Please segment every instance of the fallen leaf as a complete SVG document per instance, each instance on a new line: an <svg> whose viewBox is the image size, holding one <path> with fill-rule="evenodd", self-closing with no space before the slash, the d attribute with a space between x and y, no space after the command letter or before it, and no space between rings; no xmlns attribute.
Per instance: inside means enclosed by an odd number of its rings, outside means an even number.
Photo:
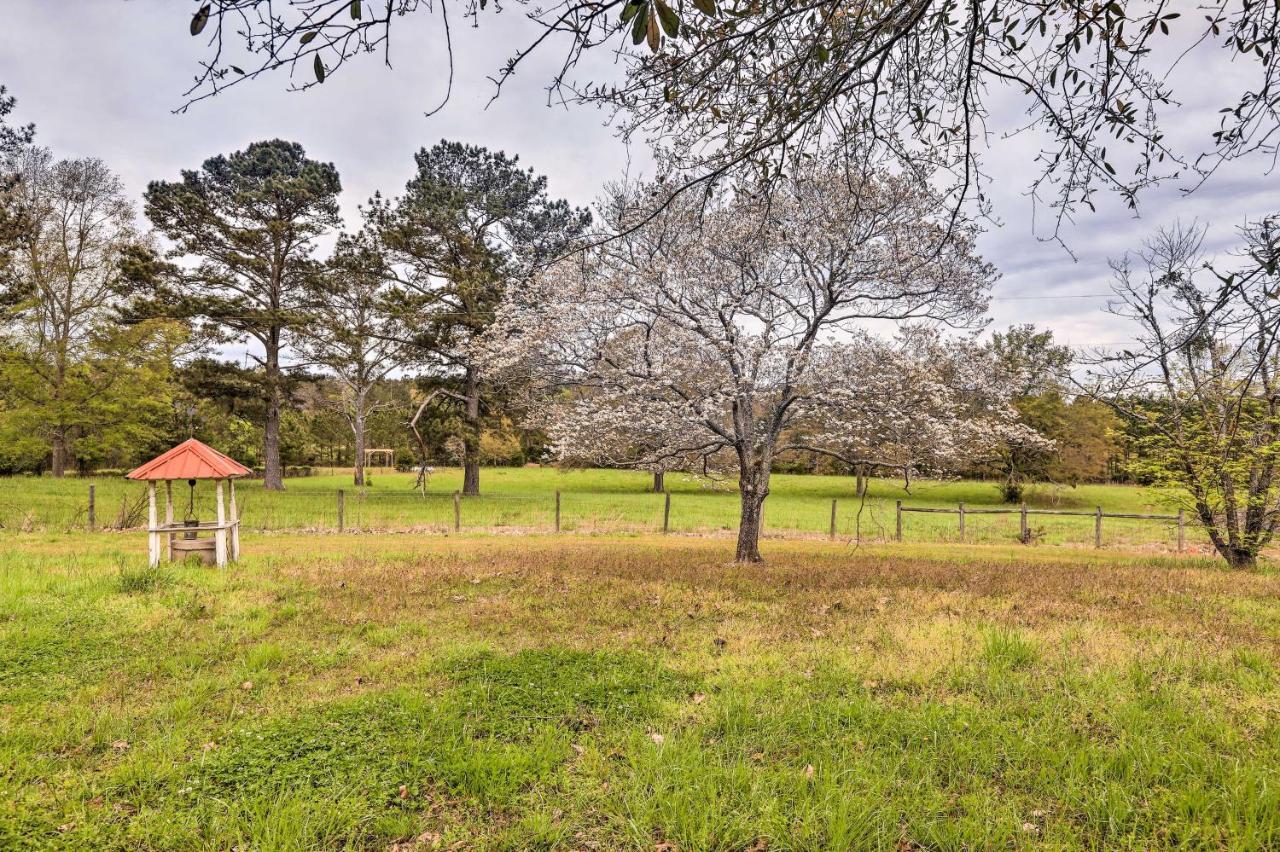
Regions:
<svg viewBox="0 0 1280 852"><path fill-rule="evenodd" d="M875 680L870 679L862 681L862 685L866 690L874 690L879 686L879 682Z"/></svg>
<svg viewBox="0 0 1280 852"><path fill-rule="evenodd" d="M129 749L130 745L126 740L118 740L112 743L112 749L118 753L123 753Z"/></svg>
<svg viewBox="0 0 1280 852"><path fill-rule="evenodd" d="M812 779L815 774L815 767L811 764L807 764L804 771L805 777L808 779Z"/></svg>
<svg viewBox="0 0 1280 852"><path fill-rule="evenodd" d="M253 682L247 680L242 683L240 688L245 691L250 691L253 687Z"/></svg>
<svg viewBox="0 0 1280 852"><path fill-rule="evenodd" d="M399 785L399 798L404 800L409 798L409 791L407 785Z"/></svg>
<svg viewBox="0 0 1280 852"><path fill-rule="evenodd" d="M720 637L715 637L713 640L713 644L717 650L722 650L727 646L727 641Z"/></svg>
<svg viewBox="0 0 1280 852"><path fill-rule="evenodd" d="M691 697L692 703L697 704L702 704L706 698L705 694L701 693L694 693Z"/></svg>
<svg viewBox="0 0 1280 852"><path fill-rule="evenodd" d="M213 750L217 748L217 742L210 741L205 743L201 748L205 751L209 751Z"/></svg>
<svg viewBox="0 0 1280 852"><path fill-rule="evenodd" d="M68 832L72 830L76 827L76 823L73 821L58 826L58 831L63 832Z"/></svg>
<svg viewBox="0 0 1280 852"><path fill-rule="evenodd" d="M658 733L652 733L650 736L652 740L655 744L662 745L665 740L665 735Z"/></svg>
<svg viewBox="0 0 1280 852"><path fill-rule="evenodd" d="M580 745L576 743L571 743L570 746L575 753L580 756L585 752L585 748Z"/></svg>
<svg viewBox="0 0 1280 852"><path fill-rule="evenodd" d="M754 761L759 762L763 761L764 757L763 752L756 752L751 755L751 759Z"/></svg>
<svg viewBox="0 0 1280 852"><path fill-rule="evenodd" d="M1040 835L1040 828L1031 822L1024 822L1021 829L1025 832Z"/></svg>

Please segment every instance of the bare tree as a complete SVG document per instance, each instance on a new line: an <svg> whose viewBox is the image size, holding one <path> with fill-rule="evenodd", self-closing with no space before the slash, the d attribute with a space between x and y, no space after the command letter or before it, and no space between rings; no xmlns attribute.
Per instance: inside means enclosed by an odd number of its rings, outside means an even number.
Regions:
<svg viewBox="0 0 1280 852"><path fill-rule="evenodd" d="M1223 274L1205 263L1203 251L1204 227L1177 226L1159 231L1138 251L1113 263L1117 299L1110 310L1134 322L1139 345L1098 361L1093 372L1093 389L1139 430L1143 472L1183 494L1219 554L1234 568L1253 568L1262 549L1270 543L1280 522L1280 278L1276 275L1280 249L1280 218L1270 217L1244 228L1243 264L1238 271Z"/></svg>
<svg viewBox="0 0 1280 852"><path fill-rule="evenodd" d="M368 418L387 403L377 397L377 388L389 375L411 361L413 347L405 340L406 334L398 314L388 309L385 298L388 274L382 257L371 236L343 237L329 262L309 283L305 309L306 321L294 327L295 349L304 360L330 370L339 388L337 407L352 430L354 445L354 485L365 485L365 453Z"/></svg>
<svg viewBox="0 0 1280 852"><path fill-rule="evenodd" d="M797 3L750 0L511 0L531 20L531 36L511 46L508 61L493 77L498 90L536 51L561 50L560 68L547 82L549 102L581 101L616 110L620 132L659 142L688 186L747 169L758 179L785 174L817 148L835 141L857 162L889 157L906 169L940 165L953 171L953 204L976 193L987 131L1039 130L1047 138L1030 178L1033 193L1055 206L1058 218L1091 201L1098 187L1110 187L1132 204L1144 186L1187 172L1205 178L1223 162L1257 150L1274 157L1280 129L1276 84L1280 7L1260 0L1211 0L1189 16L1185 5L1167 0L917 0L853 4L840 0ZM185 105L277 70L287 71L296 89L315 87L359 55L378 54L390 65L392 38L407 15L434 15L446 39L450 91L453 77L452 28L462 15L478 26L505 5L477 0L209 0L189 19L189 31L208 47ZM1247 66L1251 76L1238 90L1221 83L1219 122L1204 128L1205 150L1172 150L1164 124L1179 100L1169 72L1190 55L1207 76L1218 68ZM619 54L623 79L576 79L581 57L600 48ZM988 106L1001 90L1010 90L1025 103L1025 122L991 129Z"/></svg>
<svg viewBox="0 0 1280 852"><path fill-rule="evenodd" d="M92 382L79 375L79 368L99 351L101 329L116 303L121 257L139 241L133 204L127 198L122 181L98 159L56 160L48 148L24 147L9 161L18 179L14 188L22 218L12 258L13 284L8 294L9 310L3 319L13 347L10 354L35 381L10 383L10 391L25 388L25 404L38 407L46 420L53 476L62 477L73 458L74 427L89 401L110 389L109 372L97 372Z"/></svg>

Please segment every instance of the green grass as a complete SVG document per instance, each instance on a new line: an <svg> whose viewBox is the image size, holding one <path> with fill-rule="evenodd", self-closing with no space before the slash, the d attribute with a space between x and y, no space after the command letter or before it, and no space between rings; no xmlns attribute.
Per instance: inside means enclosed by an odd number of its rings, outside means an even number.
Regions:
<svg viewBox="0 0 1280 852"><path fill-rule="evenodd" d="M561 492L561 528L568 532L645 533L662 529L663 497L648 492L651 476L633 471L536 468L497 468L482 472L482 496L463 500L461 515L464 529L498 531L550 530L554 525L556 490ZM457 469L443 469L432 477L425 498L413 491L413 475L374 472L372 486L358 492L347 475L333 474L290 480L285 493L266 493L258 482L242 482L238 490L246 530L336 530L336 491L346 490L345 526L349 530L385 530L452 531L454 521L452 493L462 486ZM860 530L864 540L886 540L894 534L896 499L912 506L954 508L959 501L973 508L1002 506L996 483L965 481L918 481L908 495L897 481L873 480L865 503L853 497L854 483L850 477L776 475L766 507L766 534L822 536L828 532L832 499L838 501L837 533L846 540ZM0 479L0 522L6 530L65 530L85 526L89 480L18 477ZM669 474L666 481L672 495L671 530L678 533L724 533L736 530L738 506L734 484ZM1098 505L1111 512L1166 514L1174 512L1165 496L1153 489L1126 486L1089 485L1072 488L1037 485L1028 492L1030 507L1091 511ZM1104 546L1173 549L1177 540L1173 523L1110 519L1104 523ZM1045 544L1093 545L1093 520L1089 517L1031 516L1035 541ZM123 506L135 505L144 494L143 486L118 479L95 479L99 523L115 524ZM1015 541L1020 533L1017 514L968 516L965 541L990 543ZM906 514L905 537L920 541L959 542L956 515ZM206 482L197 489L196 515L213 518L213 488ZM182 518L187 508L186 485L175 484L176 517ZM1188 540L1199 549L1206 545L1190 523Z"/></svg>
<svg viewBox="0 0 1280 852"><path fill-rule="evenodd" d="M10 534L0 558L0 848L190 849L467 848L786 850L889 848L1277 848L1280 837L1280 575L1220 571L1212 561L1133 552L939 544L838 546L801 540L768 540L765 566L729 565L723 539L687 537L245 534L245 561L227 571L187 565L147 570L139 535Z"/></svg>

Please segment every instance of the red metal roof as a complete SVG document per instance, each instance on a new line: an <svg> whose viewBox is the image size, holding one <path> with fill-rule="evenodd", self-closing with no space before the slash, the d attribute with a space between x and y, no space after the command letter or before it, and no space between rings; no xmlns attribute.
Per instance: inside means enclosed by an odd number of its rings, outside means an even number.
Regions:
<svg viewBox="0 0 1280 852"><path fill-rule="evenodd" d="M128 473L126 478L133 480L221 479L249 475L251 471L224 454L195 439L190 439Z"/></svg>

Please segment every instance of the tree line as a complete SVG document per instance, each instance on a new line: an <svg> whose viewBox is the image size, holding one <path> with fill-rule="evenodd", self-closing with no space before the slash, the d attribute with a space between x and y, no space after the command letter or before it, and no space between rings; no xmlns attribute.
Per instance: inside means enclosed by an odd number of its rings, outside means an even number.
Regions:
<svg viewBox="0 0 1280 852"><path fill-rule="evenodd" d="M1024 326L980 338L995 270L976 251L977 226L924 176L851 162L837 150L795 166L785 178L741 179L691 195L660 158L657 179L610 184L591 213L549 195L546 180L503 153L449 141L421 150L402 193L369 199L354 230L342 230L339 172L294 142L268 139L149 184L143 198L144 227L117 177L98 159L61 160L32 142L32 128L5 127L3 464L13 470L47 467L55 476L96 461L134 462L186 429L260 464L267 489L283 488L287 458L322 459L318 449L343 423L358 485L370 434L394 446L409 438L419 470L448 453L464 467L464 492L477 495L485 457L636 467L660 477L673 470L737 481L742 507L737 559L758 562L760 520L773 472L788 465L826 465L864 477L986 474L1015 502L1028 481L1092 481L1123 473L1183 490L1214 544L1232 565L1250 565L1272 538L1278 519L1276 228L1271 219L1246 227L1238 268L1220 270L1199 253L1198 228L1163 233L1114 265L1116 310L1136 324L1142 347L1078 361L1046 331ZM243 347L246 367L219 361L229 347Z"/></svg>

